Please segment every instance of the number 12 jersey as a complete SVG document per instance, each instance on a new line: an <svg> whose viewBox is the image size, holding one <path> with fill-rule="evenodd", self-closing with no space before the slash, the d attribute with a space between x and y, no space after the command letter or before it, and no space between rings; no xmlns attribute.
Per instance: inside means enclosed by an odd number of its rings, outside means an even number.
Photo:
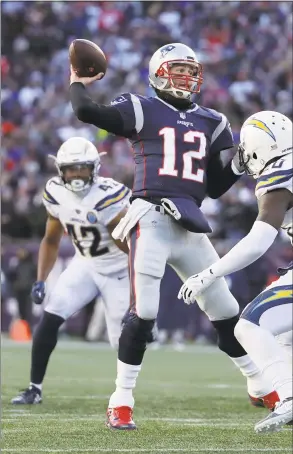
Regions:
<svg viewBox="0 0 293 454"><path fill-rule="evenodd" d="M133 147L135 166L135 178L133 190L133 197L182 197L194 199L199 207L206 195L207 171L209 160L214 154L218 154L223 150L228 149L234 146L232 131L227 118L222 114L214 110L193 104L189 110L179 110L158 97L147 98L142 96L127 93L116 98L111 104L118 109L129 132L128 137Z"/></svg>

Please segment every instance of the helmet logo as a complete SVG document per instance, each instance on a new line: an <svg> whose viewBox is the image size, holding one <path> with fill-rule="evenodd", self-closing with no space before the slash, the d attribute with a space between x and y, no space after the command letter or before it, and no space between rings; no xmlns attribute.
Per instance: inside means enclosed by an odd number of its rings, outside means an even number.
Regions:
<svg viewBox="0 0 293 454"><path fill-rule="evenodd" d="M276 140L276 139L273 133L270 129L263 121L256 119L251 119L245 124L247 125L251 125L257 128L262 130L268 134L275 142Z"/></svg>
<svg viewBox="0 0 293 454"><path fill-rule="evenodd" d="M173 50L174 48L175 50L175 46L171 45L168 45L164 47L160 50L161 54L161 58L164 58L167 54L169 52Z"/></svg>

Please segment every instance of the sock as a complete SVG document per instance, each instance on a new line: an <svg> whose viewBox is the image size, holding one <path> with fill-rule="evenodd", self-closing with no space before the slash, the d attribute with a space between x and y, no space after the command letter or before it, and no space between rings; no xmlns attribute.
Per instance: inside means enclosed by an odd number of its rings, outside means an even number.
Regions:
<svg viewBox="0 0 293 454"><path fill-rule="evenodd" d="M39 386L41 385L43 381L50 356L56 345L59 328L64 321L64 319L54 314L51 314L45 311L41 320L34 333L33 340L31 362L31 375L30 382Z"/></svg>
<svg viewBox="0 0 293 454"><path fill-rule="evenodd" d="M115 392L111 395L109 403L109 408L112 408L122 406L128 406L133 408L134 404L134 400L132 392L136 385L136 380L141 369L141 365L133 365L127 364L117 359L117 371L116 388Z"/></svg>
<svg viewBox="0 0 293 454"><path fill-rule="evenodd" d="M30 382L30 386L29 386L30 388L33 387L37 388L41 393L42 391L42 384L37 384Z"/></svg>
<svg viewBox="0 0 293 454"><path fill-rule="evenodd" d="M237 337L259 369L264 377L271 385L273 389L277 392L281 401L288 397L292 397L292 371L290 362L282 347L278 343L272 333L244 319L241 319L238 324L236 331Z"/></svg>

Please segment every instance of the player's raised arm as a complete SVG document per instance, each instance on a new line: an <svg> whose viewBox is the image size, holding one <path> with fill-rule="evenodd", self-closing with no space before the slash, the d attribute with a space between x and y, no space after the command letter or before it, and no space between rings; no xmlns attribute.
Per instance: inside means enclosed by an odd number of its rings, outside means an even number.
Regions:
<svg viewBox="0 0 293 454"><path fill-rule="evenodd" d="M94 125L107 131L114 134L125 137L129 137L134 127L132 119L127 116L126 119L115 106L109 105L105 106L94 102L87 93L85 86L101 78L101 74L91 78L87 77L78 77L73 68L71 66L70 91L70 100L75 114L80 121ZM130 112L130 116L132 116L132 112Z"/></svg>

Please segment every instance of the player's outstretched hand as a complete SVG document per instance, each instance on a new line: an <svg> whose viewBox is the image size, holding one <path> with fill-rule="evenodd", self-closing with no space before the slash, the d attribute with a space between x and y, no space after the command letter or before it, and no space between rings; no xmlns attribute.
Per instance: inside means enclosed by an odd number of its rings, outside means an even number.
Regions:
<svg viewBox="0 0 293 454"><path fill-rule="evenodd" d="M217 279L212 272L210 268L198 274L193 276L189 277L186 281L182 286L178 294L178 299L183 299L186 304L192 304L196 301L196 297L200 295L203 292Z"/></svg>
<svg viewBox="0 0 293 454"><path fill-rule="evenodd" d="M100 73L95 76L91 77L79 77L76 73L72 66L72 64L70 68L71 73L70 78L70 85L75 82L79 82L86 86L87 85L97 80L100 80L104 75L104 73Z"/></svg>
<svg viewBox="0 0 293 454"><path fill-rule="evenodd" d="M45 291L45 282L41 281L38 281L33 284L31 294L32 300L35 304L39 304L38 305L42 303L45 297L46 292Z"/></svg>

